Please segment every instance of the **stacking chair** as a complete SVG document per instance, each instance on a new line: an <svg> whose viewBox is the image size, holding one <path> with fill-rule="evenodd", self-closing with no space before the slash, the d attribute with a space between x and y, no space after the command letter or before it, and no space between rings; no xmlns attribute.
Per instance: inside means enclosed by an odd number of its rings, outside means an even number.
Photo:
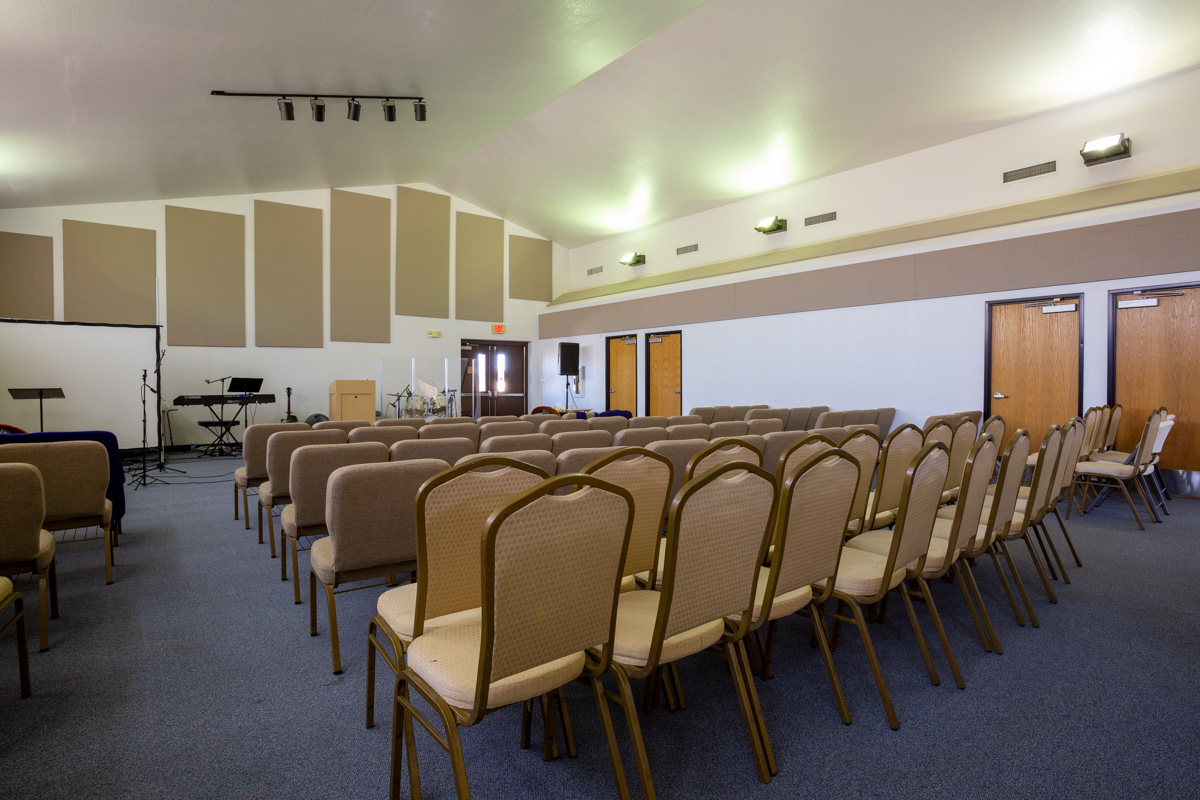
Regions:
<svg viewBox="0 0 1200 800"><path fill-rule="evenodd" d="M551 450L556 456L574 448L591 448L612 446L612 435L606 430L584 430L566 431L554 434L551 438Z"/></svg>
<svg viewBox="0 0 1200 800"><path fill-rule="evenodd" d="M589 430L606 430L615 436L620 431L625 430L628 426L628 420L620 416L615 416L611 417L593 417L586 420Z"/></svg>
<svg viewBox="0 0 1200 800"><path fill-rule="evenodd" d="M849 521L846 529L846 533L856 533L861 530L866 512L876 465L881 451L881 442L877 435L867 430L857 430L847 434L838 441L837 446L855 459L859 467L859 478Z"/></svg>
<svg viewBox="0 0 1200 800"><path fill-rule="evenodd" d="M561 475L582 472L584 468L596 461L610 454L623 449L613 446L606 447L584 448L574 448L566 451L555 457L555 467L554 474Z"/></svg>
<svg viewBox="0 0 1200 800"><path fill-rule="evenodd" d="M479 448L480 454L491 453L503 453L528 450L544 450L552 453L553 441L549 435L542 433L527 433L525 434L493 436L481 442Z"/></svg>
<svg viewBox="0 0 1200 800"><path fill-rule="evenodd" d="M417 581L385 591L377 600L377 611L368 624L366 727L374 726L375 658L377 651L397 677L403 668L406 648L413 639L419 602L424 631L463 620L479 619L481 603L481 564L473 555L478 552L480 538L490 514L509 500L539 484L548 476L534 466L507 457L489 456L455 466L425 481L418 493L415 508L417 539Z"/></svg>
<svg viewBox="0 0 1200 800"><path fill-rule="evenodd" d="M59 442L0 444L0 463L24 463L32 465L40 472L44 495L44 517L40 527L50 533L95 528L99 531L98 535L71 535L60 543L104 540L105 584L112 584L113 554L112 503L105 497L110 478L108 450L97 441L64 441Z"/></svg>
<svg viewBox="0 0 1200 800"><path fill-rule="evenodd" d="M1054 475L1054 482L1051 487L1051 499L1048 510L1056 519L1077 566L1083 566L1058 507L1064 501L1071 505L1071 490L1086 436L1086 423L1077 416L1066 426L1062 447ZM1067 583L1065 568L1062 565L1055 549L1054 553ZM1049 532L1047 528L1046 535L1049 540ZM1019 497L1018 507L1022 504Z"/></svg>
<svg viewBox="0 0 1200 800"><path fill-rule="evenodd" d="M426 420L420 416L415 418L394 418L375 420L374 427L410 427L417 431L426 424Z"/></svg>
<svg viewBox="0 0 1200 800"><path fill-rule="evenodd" d="M950 458L948 473L942 496L943 503L957 499L960 485L963 479L966 461L973 450L978 432L978 424L971 419L964 416L954 425L951 439L948 445Z"/></svg>
<svg viewBox="0 0 1200 800"><path fill-rule="evenodd" d="M693 424L667 425L666 430L669 440L677 440L698 439L708 441L711 435L711 430L708 425L701 423L695 423Z"/></svg>
<svg viewBox="0 0 1200 800"><path fill-rule="evenodd" d="M776 465L783 451L796 442L808 436L810 432L804 430L786 431L763 434L764 445L763 450L763 463L769 469L774 469L772 465ZM740 434L722 434L731 435L745 436L745 430ZM717 438L714 428L714 434L713 438Z"/></svg>
<svg viewBox="0 0 1200 800"><path fill-rule="evenodd" d="M370 426L357 428L350 431L348 435L348 442L352 444L364 442L377 442L389 447L399 441L418 440L418 434L417 429L406 426L396 426L380 427Z"/></svg>
<svg viewBox="0 0 1200 800"><path fill-rule="evenodd" d="M1128 481L1134 486L1152 519L1157 519L1151 508L1140 480L1152 468L1154 444L1165 415L1158 410L1149 415L1136 449L1129 457L1129 463L1113 463L1093 454L1093 460L1077 464L1071 495L1077 486L1085 487L1084 498L1088 497L1086 489L1099 489L1109 487L1119 488L1124 496L1139 528L1145 530L1126 485ZM1085 509L1090 510L1103 496L1099 494ZM1115 414L1118 406L1113 409Z"/></svg>
<svg viewBox="0 0 1200 800"><path fill-rule="evenodd" d="M585 419L570 419L554 418L541 422L533 432L542 433L552 437L556 434L566 432L572 432L587 431L592 429L590 421ZM605 419L623 419L619 417L615 418L602 418Z"/></svg>
<svg viewBox="0 0 1200 800"><path fill-rule="evenodd" d="M242 442L243 466L236 469L234 475L234 519L238 519L238 495L240 491L245 526L249 530L248 499L249 488L255 489L267 480L266 457L266 447L269 436L276 432L290 430L310 430L308 423L297 422L295 423L273 423L252 425L246 428ZM259 543L262 544L262 506L259 505L258 524Z"/></svg>
<svg viewBox="0 0 1200 800"><path fill-rule="evenodd" d="M1007 551L1007 542L1019 539L1024 540L1050 602L1057 603L1057 596L1033 545L1034 538L1038 538L1040 548L1049 559L1039 535L1039 528L1051 502L1054 483L1054 472L1062 445L1062 432L1060 426L1056 424L1051 426L1043 438L1035 459L1032 482L1023 507L1019 503L1008 531L998 539L1004 543Z"/></svg>
<svg viewBox="0 0 1200 800"><path fill-rule="evenodd" d="M667 428L669 420L667 416L643 416L641 417L634 417L629 420L628 429L651 428Z"/></svg>
<svg viewBox="0 0 1200 800"><path fill-rule="evenodd" d="M518 418L522 421L532 422L536 427L543 421L562 418L560 414L556 412L540 412L535 409L533 413L522 415ZM550 408L545 406L541 406L537 408Z"/></svg>
<svg viewBox="0 0 1200 800"><path fill-rule="evenodd" d="M1106 451L1113 449L1123 415L1123 408L1121 404L1115 404L1112 409L1106 428L1101 450Z"/></svg>
<svg viewBox="0 0 1200 800"><path fill-rule="evenodd" d="M723 438L733 436L743 436L749 432L748 422L735 420L712 423L709 426L711 439Z"/></svg>
<svg viewBox="0 0 1200 800"><path fill-rule="evenodd" d="M750 420L746 422L748 434L763 435L769 433L775 433L782 432L784 428L784 421L776 417L771 418L757 419Z"/></svg>
<svg viewBox="0 0 1200 800"><path fill-rule="evenodd" d="M613 441L614 446L634 446L643 447L653 442L668 440L665 427L642 427L640 428L629 428L618 431L614 434Z"/></svg>
<svg viewBox="0 0 1200 800"><path fill-rule="evenodd" d="M480 428L472 422L448 422L444 424L432 424L441 420L434 420L419 430L419 439L462 438L469 439L474 447L478 448L480 441Z"/></svg>
<svg viewBox="0 0 1200 800"><path fill-rule="evenodd" d="M710 422L734 421L732 420L745 421L740 417L735 417L733 406L713 406L713 415Z"/></svg>
<svg viewBox="0 0 1200 800"><path fill-rule="evenodd" d="M487 423L479 425L479 444L483 444L486 440L498 436L508 436L538 433L537 427L532 423L518 420L516 421ZM564 420L557 420L555 422L560 423ZM583 423L586 429L586 422Z"/></svg>
<svg viewBox="0 0 1200 800"><path fill-rule="evenodd" d="M508 451L497 453L484 453L468 455L460 459L456 464L463 464L488 458L493 458L499 455L534 466L547 476L555 474L557 466L557 458L550 450L524 450Z"/></svg>
<svg viewBox="0 0 1200 800"><path fill-rule="evenodd" d="M500 422L511 422L520 421L520 418L516 415L482 415L476 421L476 423L481 426L489 423Z"/></svg>
<svg viewBox="0 0 1200 800"><path fill-rule="evenodd" d="M1084 416L1084 435L1080 450L1080 460L1088 460L1095 449L1102 409L1098 406L1087 409Z"/></svg>
<svg viewBox="0 0 1200 800"><path fill-rule="evenodd" d="M276 505L281 509L291 502L289 477L292 453L301 446L312 444L338 444L346 442L346 433L338 429L326 430L294 430L282 431L269 435L267 443L267 466L268 480L259 485L259 505L267 510L268 532L271 558L276 558L274 521Z"/></svg>
<svg viewBox="0 0 1200 800"><path fill-rule="evenodd" d="M389 449L389 457L393 462L413 459L439 459L453 465L461 459L476 452L476 447L470 439L457 437L427 439L403 440L392 445Z"/></svg>
<svg viewBox="0 0 1200 800"><path fill-rule="evenodd" d="M317 635L316 581L320 580L326 597L334 675L342 672L335 600L335 594L381 585L377 583L340 589L346 584L386 578L390 581L402 573L416 573L415 499L420 486L429 478L449 468L449 464L436 458L388 463L368 463L341 467L332 472L328 482L325 512L327 536L314 541L310 550L310 635Z"/></svg>
<svg viewBox="0 0 1200 800"><path fill-rule="evenodd" d="M1104 443L1111 418L1112 410L1112 406L1105 406L1101 407L1101 413L1098 421L1094 439L1091 443L1089 454L1089 461L1092 454L1100 452L1104 450Z"/></svg>
<svg viewBox="0 0 1200 800"><path fill-rule="evenodd" d="M935 442L939 442L943 444L949 449L955 428L952 424L941 417L935 417L932 422L927 425L923 431L924 437L924 443Z"/></svg>
<svg viewBox="0 0 1200 800"><path fill-rule="evenodd" d="M702 424L707 424L700 415L690 415L676 415L668 416L668 427L679 425Z"/></svg>
<svg viewBox="0 0 1200 800"><path fill-rule="evenodd" d="M730 437L711 442L690 457L684 469L684 481L692 480L721 464L732 461L740 461L762 466L762 451L743 439Z"/></svg>
<svg viewBox="0 0 1200 800"><path fill-rule="evenodd" d="M1156 512L1161 508L1167 514L1166 502L1167 496L1161 476L1156 467L1167 437L1174 425L1174 415L1168 414L1166 408L1160 408L1158 412L1160 419L1158 431L1152 446L1152 460L1149 467L1137 480L1146 496L1154 500L1151 511ZM1092 460L1122 464L1132 463L1135 454L1112 450L1095 453ZM1154 512L1155 521L1162 520Z"/></svg>
<svg viewBox="0 0 1200 800"><path fill-rule="evenodd" d="M31 687L27 637L23 599L20 594L13 591L13 585L8 578L0 577L0 614L11 605L13 609L13 616L0 629L0 637L12 627L16 627L17 631L18 665L21 697L31 697Z"/></svg>
<svg viewBox="0 0 1200 800"><path fill-rule="evenodd" d="M673 482L670 496L675 496L683 485L686 478L687 465L693 456L709 445L708 440L698 439L686 439L682 440L652 442L645 447L649 450L665 457L671 461L673 469Z"/></svg>
<svg viewBox="0 0 1200 800"><path fill-rule="evenodd" d="M766 623L768 631L765 643L760 643L762 654L761 676L765 679L772 677L771 663L777 620L790 614L807 612L813 624L813 631L820 646L841 718L846 725L851 719L832 658L820 610L830 595L842 548L843 535L851 515L859 477L859 466L851 455L839 448L814 449L790 471L782 483L777 521L772 540L770 567L761 567L750 628L757 639L761 627ZM811 585L824 580L826 590L814 596Z"/></svg>
<svg viewBox="0 0 1200 800"><path fill-rule="evenodd" d="M289 473L291 502L281 512L282 537L281 544L290 543L295 605L302 603L298 560L298 551L310 549L300 546L300 539L327 536L326 503L329 478L335 470L349 465L384 463L388 461L388 449L380 442L366 442L356 444L306 445L296 449L291 456ZM281 552L281 580L287 580L287 560Z"/></svg>
<svg viewBox="0 0 1200 800"><path fill-rule="evenodd" d="M911 602L909 590L903 585L906 577L916 581L927 604L932 611L933 604L921 574L924 567L949 460L945 446L938 442L931 442L921 447L906 469L900 494L899 507L886 556L848 545L843 547L830 598L839 600L836 612L822 612L836 619L833 645L836 649L842 621L858 628L890 726L895 731L899 725L866 624L861 607L881 601L893 590L897 590L903 602L932 683L936 685L940 682ZM848 605L853 615L848 617L841 610ZM821 581L815 584L824 590L829 582ZM919 435L920 429L910 426Z"/></svg>
<svg viewBox="0 0 1200 800"><path fill-rule="evenodd" d="M36 573L38 581L38 611L39 651L48 651L48 618L58 618L57 586L54 536L43 528L45 506L42 477L37 468L27 463L0 463L0 574L8 584L8 578L27 573ZM24 640L24 624L22 620L19 635ZM23 605L19 605L17 614L23 617ZM21 652L26 652L27 648L22 641Z"/></svg>
<svg viewBox="0 0 1200 800"><path fill-rule="evenodd" d="M364 420L326 420L313 423L312 430L326 430L335 429L343 431L348 437L349 433L356 428L372 426L372 422Z"/></svg>
<svg viewBox="0 0 1200 800"><path fill-rule="evenodd" d="M601 676L611 668L621 568L630 534L634 502L626 491L594 477L575 474L551 478L501 506L489 516L482 543L482 559L474 566L483 579L472 588L482 603L479 616L425 630L428 607L424 582L419 583L413 638L407 653L407 667L399 673L394 696L391 798L398 798L402 766L407 757L412 798L421 797L412 721L417 720L449 754L458 798L470 797L458 727L472 727L492 711L549 693L553 710L562 687L580 677L589 683L598 707L619 794L628 795ZM410 697L410 688L436 711L445 734L440 733ZM581 489L558 497L553 492L571 484ZM547 716L547 737L552 735L553 716Z"/></svg>
<svg viewBox="0 0 1200 800"><path fill-rule="evenodd" d="M715 412L715 407L697 407L691 409L689 412L689 416L698 416L701 422L708 424L712 423Z"/></svg>
<svg viewBox="0 0 1200 800"><path fill-rule="evenodd" d="M647 449L629 447L615 450L585 465L579 472L595 476L627 490L634 501L634 513L629 546L622 572L624 590L632 589L636 584L629 579L640 574L645 575L648 588L654 588L659 575L658 564L660 553L661 534L671 496L670 491L673 481L673 466L668 459Z"/></svg>
<svg viewBox="0 0 1200 800"><path fill-rule="evenodd" d="M965 682L936 607L933 602L928 582L952 573L962 589L965 599L977 626L981 624L966 589L966 579L958 563L960 552L978 532L987 491L996 459L997 445L986 433L972 447L963 465L963 476L959 485L967 487L955 507L955 515L951 521L934 516L928 548L920 568L909 568L906 578L916 583L920 591L902 590L925 601L958 688L965 688ZM892 531L872 531L850 539L846 546L886 557L892 546ZM975 423L966 418L964 422L974 428ZM980 626L980 636L985 636Z"/></svg>
<svg viewBox="0 0 1200 800"><path fill-rule="evenodd" d="M990 557L1012 609L1018 625L1024 626L1024 619L1000 563L999 556L1004 555L1022 599L1029 613L1034 627L1039 627L1039 623L1021 579L1004 539L1010 530L1030 448L1030 437L1024 429L1018 429L1010 441L1000 462L999 470L991 505L985 510L986 520L974 540L967 545L964 556L968 564L985 553ZM967 576L988 637L984 642L985 649L991 648L997 653L1002 653L1002 647L972 573L967 571Z"/></svg>
<svg viewBox="0 0 1200 800"><path fill-rule="evenodd" d="M660 668L720 643L730 671L760 779L769 783L774 763L743 641L753 612L760 566L766 557L779 493L772 476L761 468L743 462L727 462L690 481L675 495L669 510L663 579L659 588L625 592L619 598L613 660L619 691L611 697L623 707L631 736L645 798L655 797L629 679L657 676Z"/></svg>
<svg viewBox="0 0 1200 800"><path fill-rule="evenodd" d="M907 471L914 458L924 443L924 433L911 423L897 427L882 443L880 455L876 487L868 496L868 504L863 531L890 526L895 521L903 493Z"/></svg>
<svg viewBox="0 0 1200 800"><path fill-rule="evenodd" d="M426 420L426 425L440 426L443 425L449 425L470 424L478 427L478 423L475 419L469 416L459 416L455 417L431 417Z"/></svg>

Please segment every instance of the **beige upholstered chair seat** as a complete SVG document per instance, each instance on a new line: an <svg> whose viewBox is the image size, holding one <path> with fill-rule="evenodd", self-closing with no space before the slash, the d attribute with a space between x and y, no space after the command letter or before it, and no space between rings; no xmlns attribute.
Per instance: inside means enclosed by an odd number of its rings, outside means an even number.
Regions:
<svg viewBox="0 0 1200 800"><path fill-rule="evenodd" d="M618 603L617 621L614 636L614 661L634 666L643 666L647 663L659 606L660 592L641 590L621 594ZM659 664L665 664L701 651L718 642L724 631L724 622L718 619L674 635L663 640Z"/></svg>
<svg viewBox="0 0 1200 800"><path fill-rule="evenodd" d="M771 608L770 619L776 619L793 614L808 605L812 598L812 585L805 585L793 591L775 597ZM752 618L757 620L761 613L764 602L770 571L770 567L760 567L759 579L757 583ZM735 623L737 618L731 618Z"/></svg>
<svg viewBox="0 0 1200 800"><path fill-rule="evenodd" d="M1118 451L1101 451L1091 455L1088 461L1097 462L1102 462L1122 464L1129 460L1132 454Z"/></svg>
<svg viewBox="0 0 1200 800"><path fill-rule="evenodd" d="M275 495L270 481L267 480L259 485L259 491L260 503L265 506L269 506L287 504L291 502L289 494Z"/></svg>
<svg viewBox="0 0 1200 800"><path fill-rule="evenodd" d="M897 509L890 509L886 510L881 510L876 513L872 529L886 528L894 523L896 516ZM866 504L866 508L871 508L874 502L875 491L871 489L868 493Z"/></svg>
<svg viewBox="0 0 1200 800"><path fill-rule="evenodd" d="M452 706L462 709L473 709L478 675L482 622L477 619L443 627L425 633L412 642L407 652L408 668L416 673ZM541 695L570 682L582 674L585 664L584 651L575 653L490 683L487 701L488 708L497 708Z"/></svg>
<svg viewBox="0 0 1200 800"><path fill-rule="evenodd" d="M1035 452L1027 457L1026 462L1026 467L1031 468L1035 467L1038 459L1038 453Z"/></svg>
<svg viewBox="0 0 1200 800"><path fill-rule="evenodd" d="M328 530L324 524L297 527L295 520L295 506L290 504L281 511L281 521L284 533L293 539L298 536L328 536Z"/></svg>
<svg viewBox="0 0 1200 800"><path fill-rule="evenodd" d="M890 549L894 531L888 530L876 530L854 537L846 542L845 546L886 557ZM926 561L926 571L931 571L942 566L945 547L943 543L938 554L934 555L932 545ZM915 568L916 563L908 564L908 568Z"/></svg>
<svg viewBox="0 0 1200 800"><path fill-rule="evenodd" d="M265 476L252 478L248 478L247 468L243 466L235 469L234 477L236 486L247 488L251 488L262 485L267 479Z"/></svg>
<svg viewBox="0 0 1200 800"><path fill-rule="evenodd" d="M377 612L402 641L407 643L412 641L417 592L417 583L410 583L386 591L377 599ZM448 625L454 625L473 620L478 621L481 617L481 608L475 608L425 620L423 632L427 633Z"/></svg>
<svg viewBox="0 0 1200 800"><path fill-rule="evenodd" d="M977 533L973 540L967 540L967 531L963 532L960 539L960 547L965 550L973 550L983 545L987 536L987 519L979 524ZM935 519L932 538L945 540L949 538L953 528L952 520L939 517ZM934 548L931 542L931 550ZM944 552L944 544L941 548Z"/></svg>
<svg viewBox="0 0 1200 800"><path fill-rule="evenodd" d="M55 531L70 530L95 526L106 526L110 524L112 513L112 505L110 500L105 499L103 513L98 515L93 514L80 516L62 517L54 519L45 519L44 526L46 530Z"/></svg>
<svg viewBox="0 0 1200 800"><path fill-rule="evenodd" d="M1133 478L1137 473L1137 468L1133 465L1097 461L1079 462L1076 468L1076 474L1128 480Z"/></svg>
<svg viewBox="0 0 1200 800"><path fill-rule="evenodd" d="M848 547L843 547L835 582L834 590L855 597L870 597L881 593L883 576L888 556ZM906 569L901 566L893 572L887 588L893 588L903 581ZM825 581L820 581L815 585L824 588Z"/></svg>
<svg viewBox="0 0 1200 800"><path fill-rule="evenodd" d="M407 573L415 569L415 561L397 562L391 565L373 565L365 568L336 571L333 565L332 540L327 536L313 542L310 551L310 559L311 569L322 583L334 586L336 578L337 583L346 583L374 579L382 573Z"/></svg>

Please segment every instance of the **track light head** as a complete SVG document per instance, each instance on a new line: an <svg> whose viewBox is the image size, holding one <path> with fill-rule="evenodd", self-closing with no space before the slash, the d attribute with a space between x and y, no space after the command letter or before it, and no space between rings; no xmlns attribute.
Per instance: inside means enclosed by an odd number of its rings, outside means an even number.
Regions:
<svg viewBox="0 0 1200 800"><path fill-rule="evenodd" d="M325 121L325 114L326 110L324 100L316 97L313 97L310 101L312 116L313 121L320 122Z"/></svg>
<svg viewBox="0 0 1200 800"><path fill-rule="evenodd" d="M385 99L382 103L384 118L386 122L396 122L396 106L394 101L390 99Z"/></svg>
<svg viewBox="0 0 1200 800"><path fill-rule="evenodd" d="M293 101L287 97L280 97L278 103L281 120L286 121L293 121L295 118Z"/></svg>
<svg viewBox="0 0 1200 800"><path fill-rule="evenodd" d="M418 100L413 103L415 120L419 122L426 121L426 103L422 100Z"/></svg>
<svg viewBox="0 0 1200 800"><path fill-rule="evenodd" d="M1131 157L1131 139L1124 136L1124 133L1119 133L1086 142L1080 152L1083 161L1086 166L1091 166Z"/></svg>
<svg viewBox="0 0 1200 800"><path fill-rule="evenodd" d="M354 98L350 98L347 102L348 109L347 114L347 119L353 121L359 121L361 110L361 104Z"/></svg>

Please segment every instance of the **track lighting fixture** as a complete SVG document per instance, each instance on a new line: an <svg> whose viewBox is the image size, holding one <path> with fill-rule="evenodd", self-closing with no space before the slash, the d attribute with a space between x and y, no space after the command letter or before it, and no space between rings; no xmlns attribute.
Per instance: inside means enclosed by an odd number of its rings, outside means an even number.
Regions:
<svg viewBox="0 0 1200 800"><path fill-rule="evenodd" d="M620 259L619 263L626 266L637 266L644 265L646 262L645 255L635 252L628 252Z"/></svg>
<svg viewBox="0 0 1200 800"><path fill-rule="evenodd" d="M1131 139L1125 137L1123 133L1119 133L1086 142L1080 153L1086 166L1091 166L1117 160L1131 157Z"/></svg>
<svg viewBox="0 0 1200 800"><path fill-rule="evenodd" d="M290 96L309 96L313 120L319 122L325 121L325 100L334 98L347 100L347 120L359 121L361 113L361 100L381 100L385 122L396 122L396 100L413 101L414 119L419 122L427 121L427 105L423 97L396 95L334 94L307 92L236 92L220 90L212 90L210 95L224 97L276 97L281 120L288 121L295 119L294 103Z"/></svg>
<svg viewBox="0 0 1200 800"><path fill-rule="evenodd" d="M787 231L787 220L776 216L772 216L760 220L754 228L762 234L771 234Z"/></svg>

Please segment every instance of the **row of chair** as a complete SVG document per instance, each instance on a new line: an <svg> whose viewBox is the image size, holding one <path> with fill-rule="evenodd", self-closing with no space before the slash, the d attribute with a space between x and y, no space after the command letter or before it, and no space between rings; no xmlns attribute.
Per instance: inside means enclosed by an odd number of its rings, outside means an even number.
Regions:
<svg viewBox="0 0 1200 800"><path fill-rule="evenodd" d="M765 405L749 406L727 406L697 407L690 410L689 414L701 417L699 421L707 424L730 421L743 421L748 422L765 419L779 419L783 424L781 430L792 431L871 424L878 426L881 436L889 433L895 414L895 408L889 408L831 411L828 406L789 408L772 408Z"/></svg>
<svg viewBox="0 0 1200 800"><path fill-rule="evenodd" d="M1101 503L1114 488L1121 491L1140 529L1145 530L1127 487L1132 486L1139 496L1150 518L1157 522L1163 521L1158 511L1168 514L1167 503L1169 494L1157 466L1168 436L1174 425L1175 417L1164 408L1155 409L1148 417L1138 442L1132 452L1115 451L1116 434L1122 414L1121 406L1091 408L1085 415L1082 447L1074 472L1067 515L1074 504L1083 514Z"/></svg>

